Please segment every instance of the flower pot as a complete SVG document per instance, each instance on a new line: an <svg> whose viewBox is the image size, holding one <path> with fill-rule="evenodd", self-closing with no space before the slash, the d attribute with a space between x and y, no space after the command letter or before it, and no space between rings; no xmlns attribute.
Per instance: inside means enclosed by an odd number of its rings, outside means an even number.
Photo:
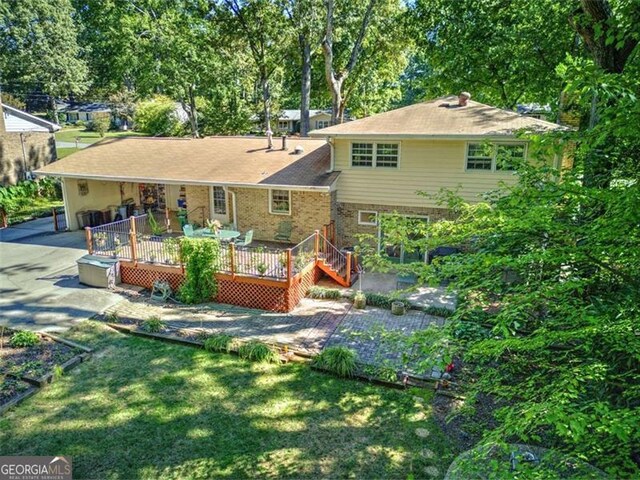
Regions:
<svg viewBox="0 0 640 480"><path fill-rule="evenodd" d="M356 309L364 309L366 306L366 297L363 295L356 295L353 300L353 304Z"/></svg>
<svg viewBox="0 0 640 480"><path fill-rule="evenodd" d="M393 301L391 304L391 310L392 314L397 315L403 315L405 314L406 310L404 302L398 301Z"/></svg>

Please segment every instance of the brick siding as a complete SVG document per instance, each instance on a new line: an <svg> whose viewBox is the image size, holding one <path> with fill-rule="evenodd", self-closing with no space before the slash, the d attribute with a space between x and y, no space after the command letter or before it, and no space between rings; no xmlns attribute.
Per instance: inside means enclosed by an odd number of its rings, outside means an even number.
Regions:
<svg viewBox="0 0 640 480"><path fill-rule="evenodd" d="M232 188L236 195L236 202L238 229L243 232L254 229L254 239L273 241L280 222L291 221L292 225L291 243L297 243L313 233L315 229L319 230L331 220L331 195L327 192L291 191L291 215L269 214L269 190L254 188Z"/></svg>
<svg viewBox="0 0 640 480"><path fill-rule="evenodd" d="M368 234L377 235L377 226L358 225L358 211L375 211L379 214L384 213L392 213L396 212L405 215L415 215L428 216L430 221L434 221L453 218L449 209L443 208L411 207L368 204L344 203L337 203L337 219L336 223L338 242L341 247L357 245L358 241L356 236L360 234Z"/></svg>

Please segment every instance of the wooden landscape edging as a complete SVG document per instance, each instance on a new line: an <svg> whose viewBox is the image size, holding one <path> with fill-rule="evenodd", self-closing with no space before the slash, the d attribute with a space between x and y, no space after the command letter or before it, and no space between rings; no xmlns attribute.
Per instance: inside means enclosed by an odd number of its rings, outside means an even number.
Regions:
<svg viewBox="0 0 640 480"><path fill-rule="evenodd" d="M22 402L33 395L40 389L30 384L29 383L28 389L16 396L1 406L0 407L0 416L6 411ZM29 382L23 381L27 384Z"/></svg>

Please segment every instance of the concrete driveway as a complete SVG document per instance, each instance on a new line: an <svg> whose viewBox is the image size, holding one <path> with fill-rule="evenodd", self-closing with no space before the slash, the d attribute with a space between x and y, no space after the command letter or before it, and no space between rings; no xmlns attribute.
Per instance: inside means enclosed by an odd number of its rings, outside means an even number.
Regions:
<svg viewBox="0 0 640 480"><path fill-rule="evenodd" d="M44 218L0 230L0 325L37 330L59 331L64 330L76 322L87 318L104 310L122 299L118 295L105 289L86 287L78 283L76 260L86 253L84 236L83 232L54 233L51 218Z"/></svg>

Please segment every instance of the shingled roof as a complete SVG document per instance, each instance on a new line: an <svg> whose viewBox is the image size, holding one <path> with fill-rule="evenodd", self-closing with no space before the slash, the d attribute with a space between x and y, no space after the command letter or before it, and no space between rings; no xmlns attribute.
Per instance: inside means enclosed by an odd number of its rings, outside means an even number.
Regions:
<svg viewBox="0 0 640 480"><path fill-rule="evenodd" d="M122 137L106 139L78 152L39 169L35 173L40 175L120 181L137 181L161 183L210 184L235 186L274 186L328 189L338 176L338 172L326 173L330 166L330 147L324 140L310 139L290 139L288 151L277 148L268 151L266 138L252 137L210 137L199 139L133 137ZM294 149L298 144L305 150L297 155Z"/></svg>
<svg viewBox="0 0 640 480"><path fill-rule="evenodd" d="M329 136L366 137L376 136L385 137L435 137L439 138L513 136L520 130L549 131L563 128L557 124L521 115L511 111L504 110L470 100L466 106L458 106L458 97L450 96L412 105L342 124L310 132L310 136L325 137Z"/></svg>

